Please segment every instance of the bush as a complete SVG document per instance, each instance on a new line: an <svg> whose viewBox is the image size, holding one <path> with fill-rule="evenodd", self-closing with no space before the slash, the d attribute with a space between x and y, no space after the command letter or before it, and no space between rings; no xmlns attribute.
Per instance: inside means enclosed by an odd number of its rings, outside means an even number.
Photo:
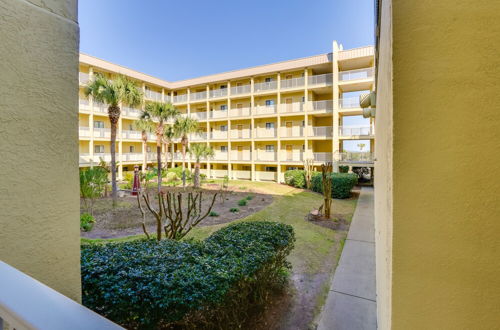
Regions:
<svg viewBox="0 0 500 330"><path fill-rule="evenodd" d="M245 206L247 205L247 201L246 199L242 199L238 201L238 206Z"/></svg>
<svg viewBox="0 0 500 330"><path fill-rule="evenodd" d="M246 198L246 200L251 200L255 197L252 195L248 195Z"/></svg>
<svg viewBox="0 0 500 330"><path fill-rule="evenodd" d="M218 213L214 211L210 211L209 216L213 217L217 217L220 215Z"/></svg>
<svg viewBox="0 0 500 330"><path fill-rule="evenodd" d="M248 309L263 305L272 290L282 288L286 281L287 270L290 266L286 259L295 241L293 229L290 225L263 221L233 224L221 229L213 234L204 241L140 240L116 243L82 245L81 257L82 265L83 304L104 316L128 328L240 328L249 316Z"/></svg>
<svg viewBox="0 0 500 330"><path fill-rule="evenodd" d="M342 173L348 173L349 169L349 166L344 165L340 165L339 168L339 172Z"/></svg>
<svg viewBox="0 0 500 330"><path fill-rule="evenodd" d="M236 213L240 211L239 210L238 208L230 208L230 212L232 213Z"/></svg>
<svg viewBox="0 0 500 330"><path fill-rule="evenodd" d="M305 188L306 184L305 171L303 170L289 170L284 173L285 183L289 185L293 186L297 188Z"/></svg>
<svg viewBox="0 0 500 330"><path fill-rule="evenodd" d="M91 230L92 229L95 222L95 218L91 215L88 213L84 213L80 215L80 229L86 232Z"/></svg>
<svg viewBox="0 0 500 330"><path fill-rule="evenodd" d="M169 183L180 180L180 179L177 175L176 173L172 172L168 172L166 175L166 179L167 183Z"/></svg>
<svg viewBox="0 0 500 330"><path fill-rule="evenodd" d="M179 179L180 181L182 178L182 167L178 166L180 167L170 168L168 169L167 173L175 173ZM192 174L187 167L185 170L186 178L186 180L191 180L192 178Z"/></svg>
<svg viewBox="0 0 500 330"><path fill-rule="evenodd" d="M358 178L356 174L350 173L331 173L332 187L332 197L342 199L350 197L352 188L357 184ZM322 172L314 172L311 179L311 189L316 192L323 193L322 180Z"/></svg>

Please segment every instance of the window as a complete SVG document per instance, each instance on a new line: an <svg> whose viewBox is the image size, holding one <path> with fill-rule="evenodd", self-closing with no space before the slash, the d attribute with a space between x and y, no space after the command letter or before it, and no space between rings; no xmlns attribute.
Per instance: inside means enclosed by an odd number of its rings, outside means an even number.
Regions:
<svg viewBox="0 0 500 330"><path fill-rule="evenodd" d="M228 166L226 165L222 165L222 169L225 170L229 169L228 168Z"/></svg>
<svg viewBox="0 0 500 330"><path fill-rule="evenodd" d="M301 101L304 102L305 102L305 96L302 96Z"/></svg>
<svg viewBox="0 0 500 330"><path fill-rule="evenodd" d="M251 171L251 166L244 165L243 168L243 170L247 171Z"/></svg>
<svg viewBox="0 0 500 330"><path fill-rule="evenodd" d="M273 129L275 128L275 124L272 122L266 122L266 129Z"/></svg>
<svg viewBox="0 0 500 330"><path fill-rule="evenodd" d="M94 128L104 128L104 122L102 121L94 121Z"/></svg>
<svg viewBox="0 0 500 330"><path fill-rule="evenodd" d="M286 80L291 79L292 79L292 75L288 74L290 75L286 75L285 79L288 79Z"/></svg>
<svg viewBox="0 0 500 330"><path fill-rule="evenodd" d="M223 145L224 146L220 146L220 151L226 153L228 151L228 147Z"/></svg>
<svg viewBox="0 0 500 330"><path fill-rule="evenodd" d="M266 100L265 103L266 106L273 106L275 103L275 101L273 100Z"/></svg>
<svg viewBox="0 0 500 330"><path fill-rule="evenodd" d="M151 148L152 147L148 146L147 145L146 150L148 153L151 152Z"/></svg>
<svg viewBox="0 0 500 330"><path fill-rule="evenodd" d="M305 151L305 144L302 145L302 150Z"/></svg>
<svg viewBox="0 0 500 330"><path fill-rule="evenodd" d="M226 111L227 109L227 105L223 104L225 105L220 105L220 110L222 111Z"/></svg>
<svg viewBox="0 0 500 330"><path fill-rule="evenodd" d="M227 87L227 85L222 85L221 84L220 89L226 89Z"/></svg>
<svg viewBox="0 0 500 330"><path fill-rule="evenodd" d="M303 119L302 123L302 127L305 127L305 121Z"/></svg>
<svg viewBox="0 0 500 330"><path fill-rule="evenodd" d="M274 150L274 145L266 145L266 152L274 152L275 148Z"/></svg>
<svg viewBox="0 0 500 330"><path fill-rule="evenodd" d="M266 79L265 77L265 81L266 83L271 82L273 81L271 77L267 77Z"/></svg>
<svg viewBox="0 0 500 330"><path fill-rule="evenodd" d="M287 166L286 169L287 171L292 170L298 170L299 168L295 166Z"/></svg>
<svg viewBox="0 0 500 330"><path fill-rule="evenodd" d="M129 129L130 131L134 130L134 128L132 124L129 124Z"/></svg>
<svg viewBox="0 0 500 330"><path fill-rule="evenodd" d="M220 131L225 132L227 131L227 125L221 125L220 127Z"/></svg>
<svg viewBox="0 0 500 330"><path fill-rule="evenodd" d="M276 167L266 166L265 169L266 172L276 172L277 170L277 168Z"/></svg>
<svg viewBox="0 0 500 330"><path fill-rule="evenodd" d="M129 146L129 151L130 153L134 153L135 151L135 147L133 146Z"/></svg>
<svg viewBox="0 0 500 330"><path fill-rule="evenodd" d="M104 145L95 145L94 148L94 153L104 153Z"/></svg>

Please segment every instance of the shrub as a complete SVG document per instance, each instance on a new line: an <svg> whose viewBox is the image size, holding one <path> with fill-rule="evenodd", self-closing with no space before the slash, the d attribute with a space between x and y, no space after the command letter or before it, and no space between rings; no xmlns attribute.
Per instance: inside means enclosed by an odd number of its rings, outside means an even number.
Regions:
<svg viewBox="0 0 500 330"><path fill-rule="evenodd" d="M214 211L210 211L209 216L213 217L217 217L220 215L218 213Z"/></svg>
<svg viewBox="0 0 500 330"><path fill-rule="evenodd" d="M238 206L245 206L247 205L247 201L246 199L242 199L238 201Z"/></svg>
<svg viewBox="0 0 500 330"><path fill-rule="evenodd" d="M82 266L83 304L104 316L128 328L240 328L250 315L248 309L263 305L271 291L282 287L286 282L287 270L290 266L286 259L294 244L294 233L291 225L262 221L233 224L219 230L203 241L180 241L165 240L158 242L151 240L139 240L116 243L83 245L81 254Z"/></svg>
<svg viewBox="0 0 500 330"><path fill-rule="evenodd" d="M348 173L349 169L349 166L344 165L340 165L339 168L339 172L342 173Z"/></svg>
<svg viewBox="0 0 500 330"><path fill-rule="evenodd" d="M88 213L84 213L80 215L80 229L86 232L91 230L95 222L95 218L91 215Z"/></svg>
<svg viewBox="0 0 500 330"><path fill-rule="evenodd" d="M176 173L174 172L168 172L166 175L166 179L167 183L175 182L176 181L180 180Z"/></svg>
<svg viewBox="0 0 500 330"><path fill-rule="evenodd" d="M358 179L356 174L350 173L331 173L332 187L332 197L342 199L350 197L352 188L357 184ZM322 193L322 174L319 172L314 172L311 179L311 189L316 192Z"/></svg>
<svg viewBox="0 0 500 330"><path fill-rule="evenodd" d="M232 213L236 213L240 211L239 210L238 208L230 208L230 212Z"/></svg>
<svg viewBox="0 0 500 330"><path fill-rule="evenodd" d="M252 195L248 195L246 198L246 200L251 200L255 197Z"/></svg>
<svg viewBox="0 0 500 330"><path fill-rule="evenodd" d="M167 172L168 173L175 173L180 180L182 179L182 167L177 167L173 168L169 168ZM186 176L186 180L190 180L192 177L192 173L186 167L185 172Z"/></svg>
<svg viewBox="0 0 500 330"><path fill-rule="evenodd" d="M299 188L305 188L306 184L305 171L303 170L289 170L284 173L285 183L292 186Z"/></svg>

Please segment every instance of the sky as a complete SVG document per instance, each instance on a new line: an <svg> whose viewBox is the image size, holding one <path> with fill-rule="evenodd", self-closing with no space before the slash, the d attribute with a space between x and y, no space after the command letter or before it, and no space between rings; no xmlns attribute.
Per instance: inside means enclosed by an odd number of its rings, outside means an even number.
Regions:
<svg viewBox="0 0 500 330"><path fill-rule="evenodd" d="M201 0L180 1L164 0L79 0L80 47L81 52L169 81L174 81L286 60L331 52L333 39L342 43L345 49L369 45L373 45L373 0L219 0L215 1Z"/></svg>

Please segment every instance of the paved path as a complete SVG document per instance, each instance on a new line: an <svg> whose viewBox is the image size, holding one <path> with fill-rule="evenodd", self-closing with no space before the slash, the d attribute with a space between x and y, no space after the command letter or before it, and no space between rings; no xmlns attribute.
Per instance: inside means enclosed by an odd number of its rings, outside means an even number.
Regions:
<svg viewBox="0 0 500 330"><path fill-rule="evenodd" d="M374 237L373 192L372 188L363 187L357 205L340 260L330 287L330 291L319 320L317 330L355 330L376 329L376 301L375 278L375 252Z"/></svg>

